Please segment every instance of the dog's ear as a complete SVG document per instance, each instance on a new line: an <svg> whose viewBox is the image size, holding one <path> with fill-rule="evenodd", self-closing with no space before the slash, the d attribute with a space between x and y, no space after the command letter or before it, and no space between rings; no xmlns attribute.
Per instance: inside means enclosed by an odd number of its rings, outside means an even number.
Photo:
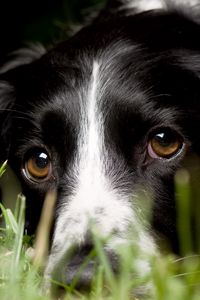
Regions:
<svg viewBox="0 0 200 300"><path fill-rule="evenodd" d="M43 55L46 53L46 49L40 44L39 43L37 44L29 45L28 47L22 48L12 52L6 57L4 62L3 65L0 66L0 74L6 73L8 71L20 66L28 64L38 59Z"/></svg>
<svg viewBox="0 0 200 300"><path fill-rule="evenodd" d="M200 14L200 1L198 0L145 0L108 0L106 9L108 9L113 12L116 11L124 11L122 10L129 11L126 13L131 14L153 10L177 10L177 11L192 15L198 17Z"/></svg>
<svg viewBox="0 0 200 300"><path fill-rule="evenodd" d="M24 48L14 52L8 55L6 62L0 67L0 163L6 160L8 156L9 147L10 143L11 130L12 118L12 113L15 109L16 89L16 84L20 79L22 71L27 65L38 59L46 52L44 48L40 45L36 45L28 48Z"/></svg>
<svg viewBox="0 0 200 300"><path fill-rule="evenodd" d="M14 95L14 86L9 83L8 81L0 79L0 161L1 163L7 159L8 149L9 149L10 131L11 126L10 117L14 101L15 96Z"/></svg>

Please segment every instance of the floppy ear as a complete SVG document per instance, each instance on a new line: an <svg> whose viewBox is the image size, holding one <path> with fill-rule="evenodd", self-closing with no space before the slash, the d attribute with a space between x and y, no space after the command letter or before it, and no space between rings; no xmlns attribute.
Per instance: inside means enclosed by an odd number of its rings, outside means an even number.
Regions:
<svg viewBox="0 0 200 300"><path fill-rule="evenodd" d="M8 71L18 67L24 65L28 64L38 59L43 55L46 53L46 49L40 44L39 43L37 44L29 45L29 46L25 48L21 48L8 54L8 55L4 62L0 67L0 74L2 74Z"/></svg>
<svg viewBox="0 0 200 300"><path fill-rule="evenodd" d="M9 82L2 80L0 80L0 161L1 163L7 159L9 149L10 139L10 132L11 124L10 115L14 101L15 96L14 95L14 88Z"/></svg>
<svg viewBox="0 0 200 300"><path fill-rule="evenodd" d="M46 51L43 46L39 45L30 46L30 48L26 48L20 49L12 53L7 56L7 61L0 68L0 163L7 159L9 150L11 133L12 113L15 102L16 95L15 86L16 82L19 80L20 74L20 68L40 58Z"/></svg>

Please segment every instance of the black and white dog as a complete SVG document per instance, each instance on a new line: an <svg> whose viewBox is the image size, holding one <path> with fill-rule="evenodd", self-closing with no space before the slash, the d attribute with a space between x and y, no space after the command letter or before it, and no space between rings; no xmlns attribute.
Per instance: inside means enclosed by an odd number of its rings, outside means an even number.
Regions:
<svg viewBox="0 0 200 300"><path fill-rule="evenodd" d="M35 232L46 193L51 189L56 190L58 197L56 206L52 245L45 275L50 277L61 261L60 276L64 282L70 282L86 256L93 246L90 229L91 220L103 237L110 237L105 247L115 269L115 249L120 245L132 240L137 244L142 254L154 254L157 250L157 237L168 239L174 252L179 250L176 229L176 212L174 194L174 177L176 170L180 168L191 154L200 155L200 136L197 129L200 123L200 34L199 1L124 0L120 1L109 0L105 9L94 20L69 39L47 52L27 50L20 58L5 65L1 70L0 113L1 130L0 139L0 155L1 161L8 159L9 164L18 177L27 200L26 228L30 234ZM146 202L151 197L152 216L150 223L146 218L146 213L143 209L144 201L140 201L140 193L146 196ZM67 269L63 259L72 247L77 248L76 258L72 257ZM90 264L79 279L87 283L91 277ZM141 273L148 271L148 260L140 262Z"/></svg>

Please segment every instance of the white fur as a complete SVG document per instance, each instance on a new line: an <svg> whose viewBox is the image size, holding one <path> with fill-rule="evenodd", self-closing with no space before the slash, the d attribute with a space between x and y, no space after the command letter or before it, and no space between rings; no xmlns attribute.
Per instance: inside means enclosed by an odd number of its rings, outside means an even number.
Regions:
<svg viewBox="0 0 200 300"><path fill-rule="evenodd" d="M196 14L196 10L197 6L200 6L200 1L198 0L122 0L120 9L128 9L130 14L132 12L130 11L141 13L139 12L143 12L153 10L164 10L172 8L176 8L180 10L182 10L186 12L188 11L194 15Z"/></svg>
<svg viewBox="0 0 200 300"><path fill-rule="evenodd" d="M136 12L150 11L148 10L162 9L166 7L164 1L160 0L124 0L123 3L124 3L123 8L131 9L135 9L138 11Z"/></svg>

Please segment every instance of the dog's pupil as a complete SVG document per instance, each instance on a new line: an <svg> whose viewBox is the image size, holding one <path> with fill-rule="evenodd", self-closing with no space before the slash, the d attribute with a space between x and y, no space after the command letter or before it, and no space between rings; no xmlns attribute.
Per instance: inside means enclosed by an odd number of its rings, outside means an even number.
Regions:
<svg viewBox="0 0 200 300"><path fill-rule="evenodd" d="M35 158L35 162L36 166L40 169L43 169L47 167L49 162L48 159L48 158L47 154L46 154L42 152L43 153L38 153Z"/></svg>
<svg viewBox="0 0 200 300"><path fill-rule="evenodd" d="M153 138L163 147L169 147L175 143L177 142L177 137L171 132L163 132L156 134L157 135Z"/></svg>

